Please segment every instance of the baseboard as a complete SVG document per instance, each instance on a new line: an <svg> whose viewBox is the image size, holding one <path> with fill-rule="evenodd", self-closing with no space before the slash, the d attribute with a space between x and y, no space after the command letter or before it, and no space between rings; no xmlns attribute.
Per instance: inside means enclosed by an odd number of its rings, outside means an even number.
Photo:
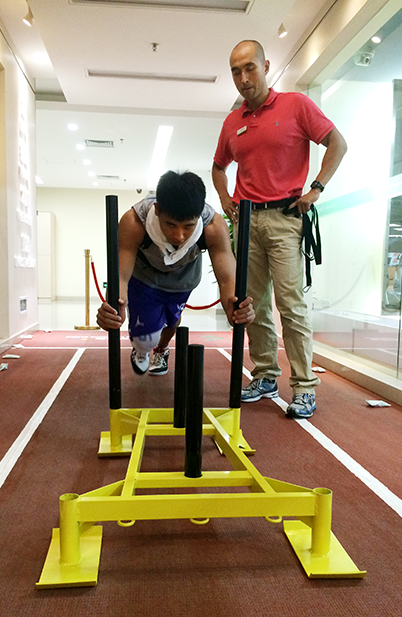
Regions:
<svg viewBox="0 0 402 617"><path fill-rule="evenodd" d="M5 339L0 340L0 353L3 353L13 345L21 342L26 334L27 335L34 334L39 328L39 322L36 322L28 328Z"/></svg>
<svg viewBox="0 0 402 617"><path fill-rule="evenodd" d="M313 359L316 364L325 368L352 382L373 392L382 399L402 405L402 380L397 378L389 368L385 367L381 367L363 359L358 359L345 352L341 352L318 342L314 342L313 351Z"/></svg>

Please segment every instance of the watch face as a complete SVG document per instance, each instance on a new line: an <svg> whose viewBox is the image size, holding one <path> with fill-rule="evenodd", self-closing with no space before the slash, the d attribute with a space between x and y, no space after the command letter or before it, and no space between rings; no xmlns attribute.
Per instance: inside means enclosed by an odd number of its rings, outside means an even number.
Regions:
<svg viewBox="0 0 402 617"><path fill-rule="evenodd" d="M321 192L324 190L324 186L318 181L316 180L312 182L310 186L314 189L314 188L318 188Z"/></svg>

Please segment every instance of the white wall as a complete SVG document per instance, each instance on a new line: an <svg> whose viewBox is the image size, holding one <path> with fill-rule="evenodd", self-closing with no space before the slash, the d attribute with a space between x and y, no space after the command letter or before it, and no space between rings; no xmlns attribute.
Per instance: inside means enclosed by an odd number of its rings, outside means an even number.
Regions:
<svg viewBox="0 0 402 617"><path fill-rule="evenodd" d="M35 185L34 177L35 161L35 105L33 91L0 33L0 197L1 201L0 216L1 271L0 280L0 339L7 342L17 335L30 329L36 329L38 320L37 299L36 252L36 232ZM27 311L20 313L20 298L27 298Z"/></svg>
<svg viewBox="0 0 402 617"><path fill-rule="evenodd" d="M339 169L323 195L322 203L341 195L352 192L372 184L381 184L389 178L390 172L392 145L394 137L393 104L393 83L376 83L360 81L340 81L325 93L320 106L324 113L333 120L343 135L347 138L348 150Z"/></svg>
<svg viewBox="0 0 402 617"><path fill-rule="evenodd" d="M328 91L321 104L321 108L335 123L347 140L348 151L338 171L329 184L320 202L325 213L325 203L342 196L349 195L349 208L321 217L321 232L323 244L323 266L315 269L314 284L314 304L316 308L325 308L377 315L381 315L384 253L384 241L386 236L388 201L385 197L372 200L368 197L361 203L357 190L367 188L364 194L369 195L372 187L382 187L385 192L388 183L393 137L393 94L392 83L376 83L339 81Z"/></svg>
<svg viewBox="0 0 402 617"><path fill-rule="evenodd" d="M146 195L139 195L134 191L122 191L91 189L55 189L38 187L37 192L37 207L39 212L53 213L55 226L54 245L54 261L56 273L55 294L57 299L82 299L85 295L85 268L84 249L90 249L100 287L107 278L105 196L110 194L118 196L119 218L135 203ZM207 252L203 258L203 279L200 285L191 295L190 304L203 305L213 302L217 297L217 287L211 268ZM97 293L91 275L91 297L97 298Z"/></svg>

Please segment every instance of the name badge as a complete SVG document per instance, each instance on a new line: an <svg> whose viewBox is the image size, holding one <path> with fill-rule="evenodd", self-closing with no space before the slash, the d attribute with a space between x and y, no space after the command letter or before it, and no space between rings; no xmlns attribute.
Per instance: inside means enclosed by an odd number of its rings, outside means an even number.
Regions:
<svg viewBox="0 0 402 617"><path fill-rule="evenodd" d="M241 128L237 131L237 134L238 136L247 131L247 126L245 126Z"/></svg>

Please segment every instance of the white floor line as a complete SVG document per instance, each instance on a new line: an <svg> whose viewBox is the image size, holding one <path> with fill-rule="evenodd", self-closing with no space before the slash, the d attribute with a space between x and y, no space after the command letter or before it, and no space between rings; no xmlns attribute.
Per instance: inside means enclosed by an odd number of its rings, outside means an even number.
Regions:
<svg viewBox="0 0 402 617"><path fill-rule="evenodd" d="M22 348L25 350L72 350L76 349L99 350L103 350L108 349L108 346L97 346L83 347L67 346L49 347L37 346L39 347L30 346ZM214 346L210 347L204 344L204 350L215 350L218 349ZM123 346L122 344L121 350L129 349L133 348L128 345ZM173 350L175 349L175 345L169 345L170 349ZM231 350L231 346L226 349ZM17 349L13 351L19 351Z"/></svg>
<svg viewBox="0 0 402 617"><path fill-rule="evenodd" d="M317 428L306 419L294 419L297 423L315 439L323 447L329 452L354 475L401 517L402 517L402 500L398 497L362 466ZM284 411L287 409L288 403L279 397L271 399ZM231 355L222 349L218 349L226 358L231 362ZM243 372L248 378L252 378L251 373L243 366Z"/></svg>
<svg viewBox="0 0 402 617"><path fill-rule="evenodd" d="M25 347L22 349L27 350L80 350L78 349L84 350L89 349L87 350L98 349L108 349L108 346L81 347L71 346L46 347L40 346L37 347L31 346L27 347ZM123 349L127 347L122 347Z"/></svg>
<svg viewBox="0 0 402 617"><path fill-rule="evenodd" d="M38 427L44 418L61 390L84 352L86 348L82 348L77 350L67 366L62 372L50 390L10 448L0 462L0 488L2 486Z"/></svg>
<svg viewBox="0 0 402 617"><path fill-rule="evenodd" d="M352 473L402 518L402 500L398 497L369 472L338 446L330 439L306 419L295 419L295 421L315 439L340 462Z"/></svg>

